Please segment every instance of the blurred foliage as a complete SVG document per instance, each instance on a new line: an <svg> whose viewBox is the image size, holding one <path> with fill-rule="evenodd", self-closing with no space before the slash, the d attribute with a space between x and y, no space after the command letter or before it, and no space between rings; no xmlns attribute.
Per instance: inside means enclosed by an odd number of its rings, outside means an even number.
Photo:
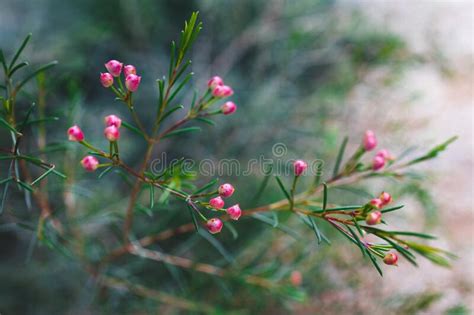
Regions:
<svg viewBox="0 0 474 315"><path fill-rule="evenodd" d="M38 92L46 91L46 114L62 117L60 121L48 126L48 156L68 172L69 179L63 192L59 179L47 179L55 189L49 195L57 216L73 218L67 230L80 229L85 236L72 245L83 252L84 260L96 262L107 254L106 250L120 246L120 232L129 186L126 173L111 172L98 182L93 175L77 171L80 154L75 147L64 143L66 128L77 121L91 138L100 138L101 131L97 119L112 112L125 115L122 107L115 106L109 93L99 84L98 75L106 61L112 58L134 64L143 75L142 86L136 100L138 113L151 125L152 119L146 120L148 111L157 94L155 80L166 72L170 41L176 38L183 21L195 10L199 10L205 27L192 53L195 88L202 89L210 75L220 74L233 86L239 110L232 118L218 118L216 127L204 126L203 132L164 142L160 148L170 160L176 157L203 159L236 158L243 162L261 155L270 157L272 145L277 142L288 144L288 159L296 157L334 161L340 141L348 130L340 131L338 118L344 110L344 102L353 88L370 69L381 67L388 69L392 80L399 78L404 68L417 61L399 37L380 31L359 12L329 0L269 1L240 0L166 1L106 1L17 0L4 2L0 18L0 43L17 43L31 30L35 37L26 52L33 62L56 59L60 66L43 77L41 84L31 85L18 105L26 110L30 100L36 100ZM37 222L39 214L26 206L22 193L11 191L5 217L15 217L17 223L6 223L0 226L0 278L0 312L7 314L78 314L88 311L111 314L146 313L180 313L173 308L160 302L163 298L123 284L117 289L101 289L53 236L46 245L38 243L31 222ZM297 241L301 222L282 215L279 220L297 233L289 236L248 217L233 226L240 237L235 240L231 231L225 229L218 239L208 239L199 233L181 236L150 247L172 254L180 255L219 266L238 264L248 271L283 279L297 268L305 274L304 286L309 295L321 294L333 287L328 270L345 263L341 253L326 246ZM147 287L156 288L196 304L197 308L216 307L215 314L288 314L294 302L306 299L302 291L292 287L277 292L260 290L237 281L225 281L164 264L125 255L103 273ZM139 237L191 221L181 202L166 200L149 209L147 186L141 196L134 233ZM238 190L236 198L245 207L256 206L253 197L264 177L256 172L254 178L231 178ZM131 165L143 154L144 144L129 132L120 144L124 159ZM281 199L281 194L273 180L257 202L261 204ZM361 186L359 191L338 191L338 200L363 201L368 193ZM424 190L413 184L405 189L433 209L431 199ZM426 296L405 306L421 309L437 297ZM62 200L75 194L73 208ZM314 239L312 232L304 230L304 240ZM324 165L324 174L329 173L334 165ZM4 147L10 139L0 138L0 146ZM57 249L62 255L50 251L48 247ZM17 19L8 25L8 17ZM70 209L81 209L73 214Z"/></svg>

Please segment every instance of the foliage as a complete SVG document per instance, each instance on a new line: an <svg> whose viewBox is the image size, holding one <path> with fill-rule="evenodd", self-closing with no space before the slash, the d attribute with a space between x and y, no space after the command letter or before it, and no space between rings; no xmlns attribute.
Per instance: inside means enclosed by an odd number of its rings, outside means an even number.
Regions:
<svg viewBox="0 0 474 315"><path fill-rule="evenodd" d="M46 144L46 126L59 119L55 116L46 116L45 111L44 72L54 66L54 62L41 66L17 81L15 76L27 69L28 63L18 61L31 36L26 38L9 62L0 53L5 79L1 127L12 139L10 148L2 152L1 160L8 162L6 176L0 180L3 187L2 207L4 224L34 232L32 248L37 240L79 267L77 273L88 274L83 293L90 301L99 300L103 311L112 313L117 309L133 312L136 304L128 302L138 300L140 307L154 309L151 300L187 312L219 313L227 309L243 309L242 303L233 300L232 293L242 288L257 311L259 302L251 293L270 294L287 300L304 301L307 295L305 291L288 280L292 268L278 262L264 262L270 245L260 251L246 252L245 247L253 248L251 236L245 235L245 229L263 223L303 242L307 241L301 230L290 224L294 216L315 235L315 246L338 245L332 238L336 232L360 250L364 260L382 274L381 261L389 251L396 251L416 266L415 252L442 266L448 266L452 255L444 251L412 240L412 238L433 239L427 234L375 228L364 224L367 214L374 210L368 201L347 205L339 200L335 189L376 177L404 178L408 166L436 157L452 140L435 147L426 154L404 163L394 162L381 172L374 172L359 153L345 159L348 137L342 141L331 177L323 178L319 174L302 190L303 177L294 176L289 183L271 170L265 173L253 199L242 198L245 206L243 220L235 223L225 222L222 234L213 236L200 227L209 216L221 215L209 206L207 198L217 195L217 179L197 181L196 173L183 172L180 163L157 174L148 169L155 145L181 137L196 139L202 135L192 135L221 112L212 107L216 101L207 90L201 94L194 92L192 97L180 96L191 90L192 72L188 73L190 62L188 54L202 26L194 13L185 25L179 43L172 42L168 74L157 81L158 99L156 107L148 107L143 120L136 109L143 105L121 86L114 92L118 102L123 103L129 113L128 120L122 124L129 132L122 137L134 137L144 148L141 162L130 161L127 150L132 150L131 145L111 146L108 151L101 149L103 143L94 144L83 141L84 151L106 161L96 175L102 199L87 200L94 190L80 185L74 166L78 161L76 154L78 148L62 142ZM17 97L34 79L38 87L38 104L18 109ZM324 96L347 88L352 84L335 80L318 91L329 104L334 101ZM364 62L372 57L366 55L360 41L356 43L350 62ZM18 202L8 204L13 194L22 194L28 208L40 209L40 213L25 213ZM385 46L381 44L381 62L389 58L398 43L392 40ZM283 199L272 202L256 203L265 194ZM383 208L383 215L403 209L399 205ZM226 298L221 301L209 294L218 289ZM117 189L127 192L128 196L106 196ZM378 242L366 241L366 233L378 237ZM155 279L169 279L160 283L148 276L153 272ZM211 277L216 284L210 286L206 277ZM92 175L83 180L93 183ZM58 159L58 145L63 155ZM180 120L173 119L186 111ZM60 163L51 163L49 159L57 159ZM59 194L65 199L49 196ZM180 241L186 233L192 235ZM28 144L24 142L25 137L30 137ZM305 260L302 254L296 261Z"/></svg>

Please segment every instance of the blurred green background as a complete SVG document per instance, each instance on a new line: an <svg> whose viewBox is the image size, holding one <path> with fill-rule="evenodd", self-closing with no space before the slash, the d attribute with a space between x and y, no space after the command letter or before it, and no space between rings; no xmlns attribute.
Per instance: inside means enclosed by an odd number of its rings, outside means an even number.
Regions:
<svg viewBox="0 0 474 315"><path fill-rule="evenodd" d="M105 62L112 58L135 65L143 81L136 96L136 110L149 127L152 123L150 112L155 110L157 91L155 80L167 72L170 41L177 39L184 22L193 11L199 11L204 28L191 53L194 87L202 92L209 77L218 74L235 89L233 99L239 107L235 115L215 118L216 126L202 125L202 132L163 142L158 148L170 158L217 159L234 158L245 164L251 158L271 155L272 146L277 142L287 144L289 158L320 159L324 161L324 176L330 176L338 148L344 136L350 135L349 149L355 148L364 130L370 128L392 136L382 141L398 154L417 141L403 133L403 129L414 127L401 119L378 121L370 112L384 115L370 100L358 99L361 84L389 90L398 88L408 70L430 63L442 77L452 75L440 48L432 46L431 54L421 53L408 44L404 37L385 28L360 6L350 2L304 0L292 1L229 1L120 1L2 0L0 4L0 45L7 56L11 55L27 33L32 32L33 38L24 55L33 65L58 59L59 65L45 75L47 113L62 118L48 127L48 143L56 143L61 150L49 153L49 158L66 170L75 183L51 179L50 199L59 218L73 218L68 228L82 234L81 243L86 260L95 262L110 249L120 246L120 231L129 187L120 175L114 173L99 181L96 174L84 174L77 163L85 152L77 146L65 143L65 130L73 123L78 123L94 143L107 146L102 137L102 117L112 113L128 118L127 109L113 99L113 95L100 85L98 78ZM246 219L233 224L240 236L235 240L227 229L220 235L218 245L199 234L188 234L150 247L220 266L238 266L248 272L258 271L275 279L286 279L294 269L302 272L305 298L300 291L276 292L263 290L237 282L225 281L163 264L126 256L103 272L192 301L213 306L216 314L370 314L378 313L412 314L428 310L442 298L445 292L422 288L415 293L377 289L383 281L359 256L357 250L329 232L334 246L317 245L313 234L296 218L281 217L281 221L300 235L296 238L254 220ZM0 314L186 314L190 312L127 291L100 288L82 268L79 261L37 242L34 231L38 216L35 206L27 208L22 193L11 190L6 211L0 219ZM428 179L403 182L386 182L334 191L331 202L359 204L383 188L389 190L400 200L404 197L424 206L425 215L415 227L430 231L438 226L436 203L432 196ZM133 233L139 237L190 221L189 215L180 202L171 200L168 204L159 204L150 212L138 210ZM273 181L258 201L253 198L262 180L260 171L250 176L222 178L238 187L233 200L247 208L281 199L282 195ZM120 142L122 157L130 164L138 166L146 144L132 134L126 132ZM468 314L463 295L435 311ZM38 85L33 83L19 101L20 108L27 109L31 100L37 100ZM419 97L415 93L389 107L405 110ZM413 268L399 277L407 280L418 271ZM10 139L2 133L0 147L8 147ZM65 197L73 195L73 206L65 204ZM189 103L191 93L182 94L183 103ZM197 184L205 184L210 178L198 177ZM403 227L406 222L401 214L396 222ZM141 201L146 205L148 196L144 192ZM8 164L0 164L2 175Z"/></svg>

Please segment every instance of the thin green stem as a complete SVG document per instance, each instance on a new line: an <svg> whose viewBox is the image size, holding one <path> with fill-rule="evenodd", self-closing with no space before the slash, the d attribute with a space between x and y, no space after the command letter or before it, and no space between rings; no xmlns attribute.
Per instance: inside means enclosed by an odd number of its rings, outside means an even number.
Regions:
<svg viewBox="0 0 474 315"><path fill-rule="evenodd" d="M111 142L113 143L114 150L114 154L117 158L118 160L119 158L119 149L118 142L116 141Z"/></svg>
<svg viewBox="0 0 474 315"><path fill-rule="evenodd" d="M297 181L299 177L295 175L293 180L292 187L290 191L290 211L293 211L294 205L294 198L296 187Z"/></svg>
<svg viewBox="0 0 474 315"><path fill-rule="evenodd" d="M119 78L118 76L117 81L119 85L119 89L123 92L121 93L125 95L126 94L126 90L123 85L122 81L120 77Z"/></svg>
<svg viewBox="0 0 474 315"><path fill-rule="evenodd" d="M95 147L86 141L84 140L78 142L83 145L89 149L95 152L102 152L101 150Z"/></svg>

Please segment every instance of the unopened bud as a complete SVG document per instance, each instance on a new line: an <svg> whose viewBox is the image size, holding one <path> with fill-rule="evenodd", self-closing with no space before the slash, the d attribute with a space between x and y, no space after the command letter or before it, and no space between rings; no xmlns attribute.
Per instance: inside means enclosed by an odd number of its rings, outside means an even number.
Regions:
<svg viewBox="0 0 474 315"><path fill-rule="evenodd" d="M239 204L237 204L232 206L226 209L228 210L226 211L230 218L234 220L238 220L240 217L242 213L242 211L240 208Z"/></svg>
<svg viewBox="0 0 474 315"><path fill-rule="evenodd" d="M211 234L215 234L221 232L223 226L223 222L218 218L212 218L207 221L206 226L208 230Z"/></svg>

